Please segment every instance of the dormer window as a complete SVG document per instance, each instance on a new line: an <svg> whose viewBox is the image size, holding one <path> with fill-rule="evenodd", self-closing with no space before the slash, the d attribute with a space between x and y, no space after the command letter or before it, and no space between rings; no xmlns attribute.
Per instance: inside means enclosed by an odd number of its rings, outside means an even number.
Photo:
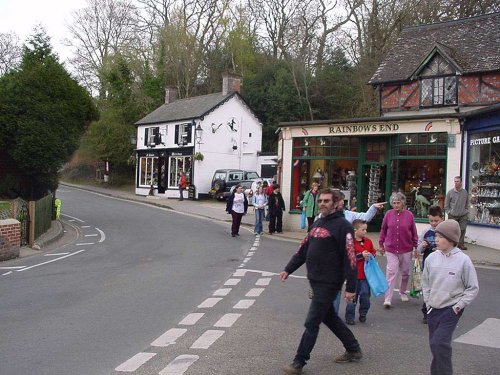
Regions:
<svg viewBox="0 0 500 375"><path fill-rule="evenodd" d="M456 70L449 60L445 58L435 49L429 60L417 71L420 78L420 107L447 106L457 104L457 74Z"/></svg>

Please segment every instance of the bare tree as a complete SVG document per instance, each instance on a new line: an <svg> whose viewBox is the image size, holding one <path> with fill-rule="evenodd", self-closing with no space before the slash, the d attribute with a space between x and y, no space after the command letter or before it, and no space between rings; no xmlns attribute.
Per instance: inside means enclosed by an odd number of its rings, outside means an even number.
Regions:
<svg viewBox="0 0 500 375"><path fill-rule="evenodd" d="M11 69L15 68L20 62L22 53L22 49L19 43L19 39L15 33L0 33L0 76L4 74Z"/></svg>
<svg viewBox="0 0 500 375"><path fill-rule="evenodd" d="M75 48L74 56L70 61L76 69L79 80L93 92L97 92L100 98L106 98L106 90L103 82L102 69L109 57L116 53L122 53L133 44L137 36L136 31L138 16L137 10L130 0L88 0L88 6L73 13L73 22L68 28L72 38L66 41L67 45Z"/></svg>

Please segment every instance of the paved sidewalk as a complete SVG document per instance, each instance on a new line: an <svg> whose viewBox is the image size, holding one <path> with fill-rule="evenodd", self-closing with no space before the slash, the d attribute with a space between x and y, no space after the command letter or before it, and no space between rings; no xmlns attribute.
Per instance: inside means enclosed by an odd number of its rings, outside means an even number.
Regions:
<svg viewBox="0 0 500 375"><path fill-rule="evenodd" d="M184 213L230 223L232 218L225 211L225 202L220 202L213 200L187 200L169 199L161 197L150 197L140 196L130 192L110 188L87 185L79 185L62 182L60 187L69 186L94 192L113 197L144 203L161 207ZM468 249L465 253L470 256L475 265L500 267L500 250L472 244L467 244ZM295 231L288 231L281 234L273 234L273 237L298 243L304 238L306 231L298 229ZM254 221L253 209L250 207L247 215L243 217L242 224L253 229ZM368 236L373 240L375 244L378 242L378 233L368 233ZM64 201L62 207L62 212L64 212Z"/></svg>

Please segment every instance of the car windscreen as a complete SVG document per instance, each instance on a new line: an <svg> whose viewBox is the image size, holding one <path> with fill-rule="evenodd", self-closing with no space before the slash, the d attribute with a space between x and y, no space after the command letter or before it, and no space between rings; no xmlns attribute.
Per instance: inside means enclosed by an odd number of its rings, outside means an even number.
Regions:
<svg viewBox="0 0 500 375"><path fill-rule="evenodd" d="M247 178L245 179L249 180L259 178L259 175L255 172L247 172Z"/></svg>

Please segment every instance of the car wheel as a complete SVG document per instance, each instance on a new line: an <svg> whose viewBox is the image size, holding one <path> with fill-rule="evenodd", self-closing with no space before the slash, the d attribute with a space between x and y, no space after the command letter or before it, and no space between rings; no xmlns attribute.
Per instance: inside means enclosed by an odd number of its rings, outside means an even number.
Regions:
<svg viewBox="0 0 500 375"><path fill-rule="evenodd" d="M223 191L225 187L225 181L220 179L219 179L214 182L214 190L217 192Z"/></svg>

